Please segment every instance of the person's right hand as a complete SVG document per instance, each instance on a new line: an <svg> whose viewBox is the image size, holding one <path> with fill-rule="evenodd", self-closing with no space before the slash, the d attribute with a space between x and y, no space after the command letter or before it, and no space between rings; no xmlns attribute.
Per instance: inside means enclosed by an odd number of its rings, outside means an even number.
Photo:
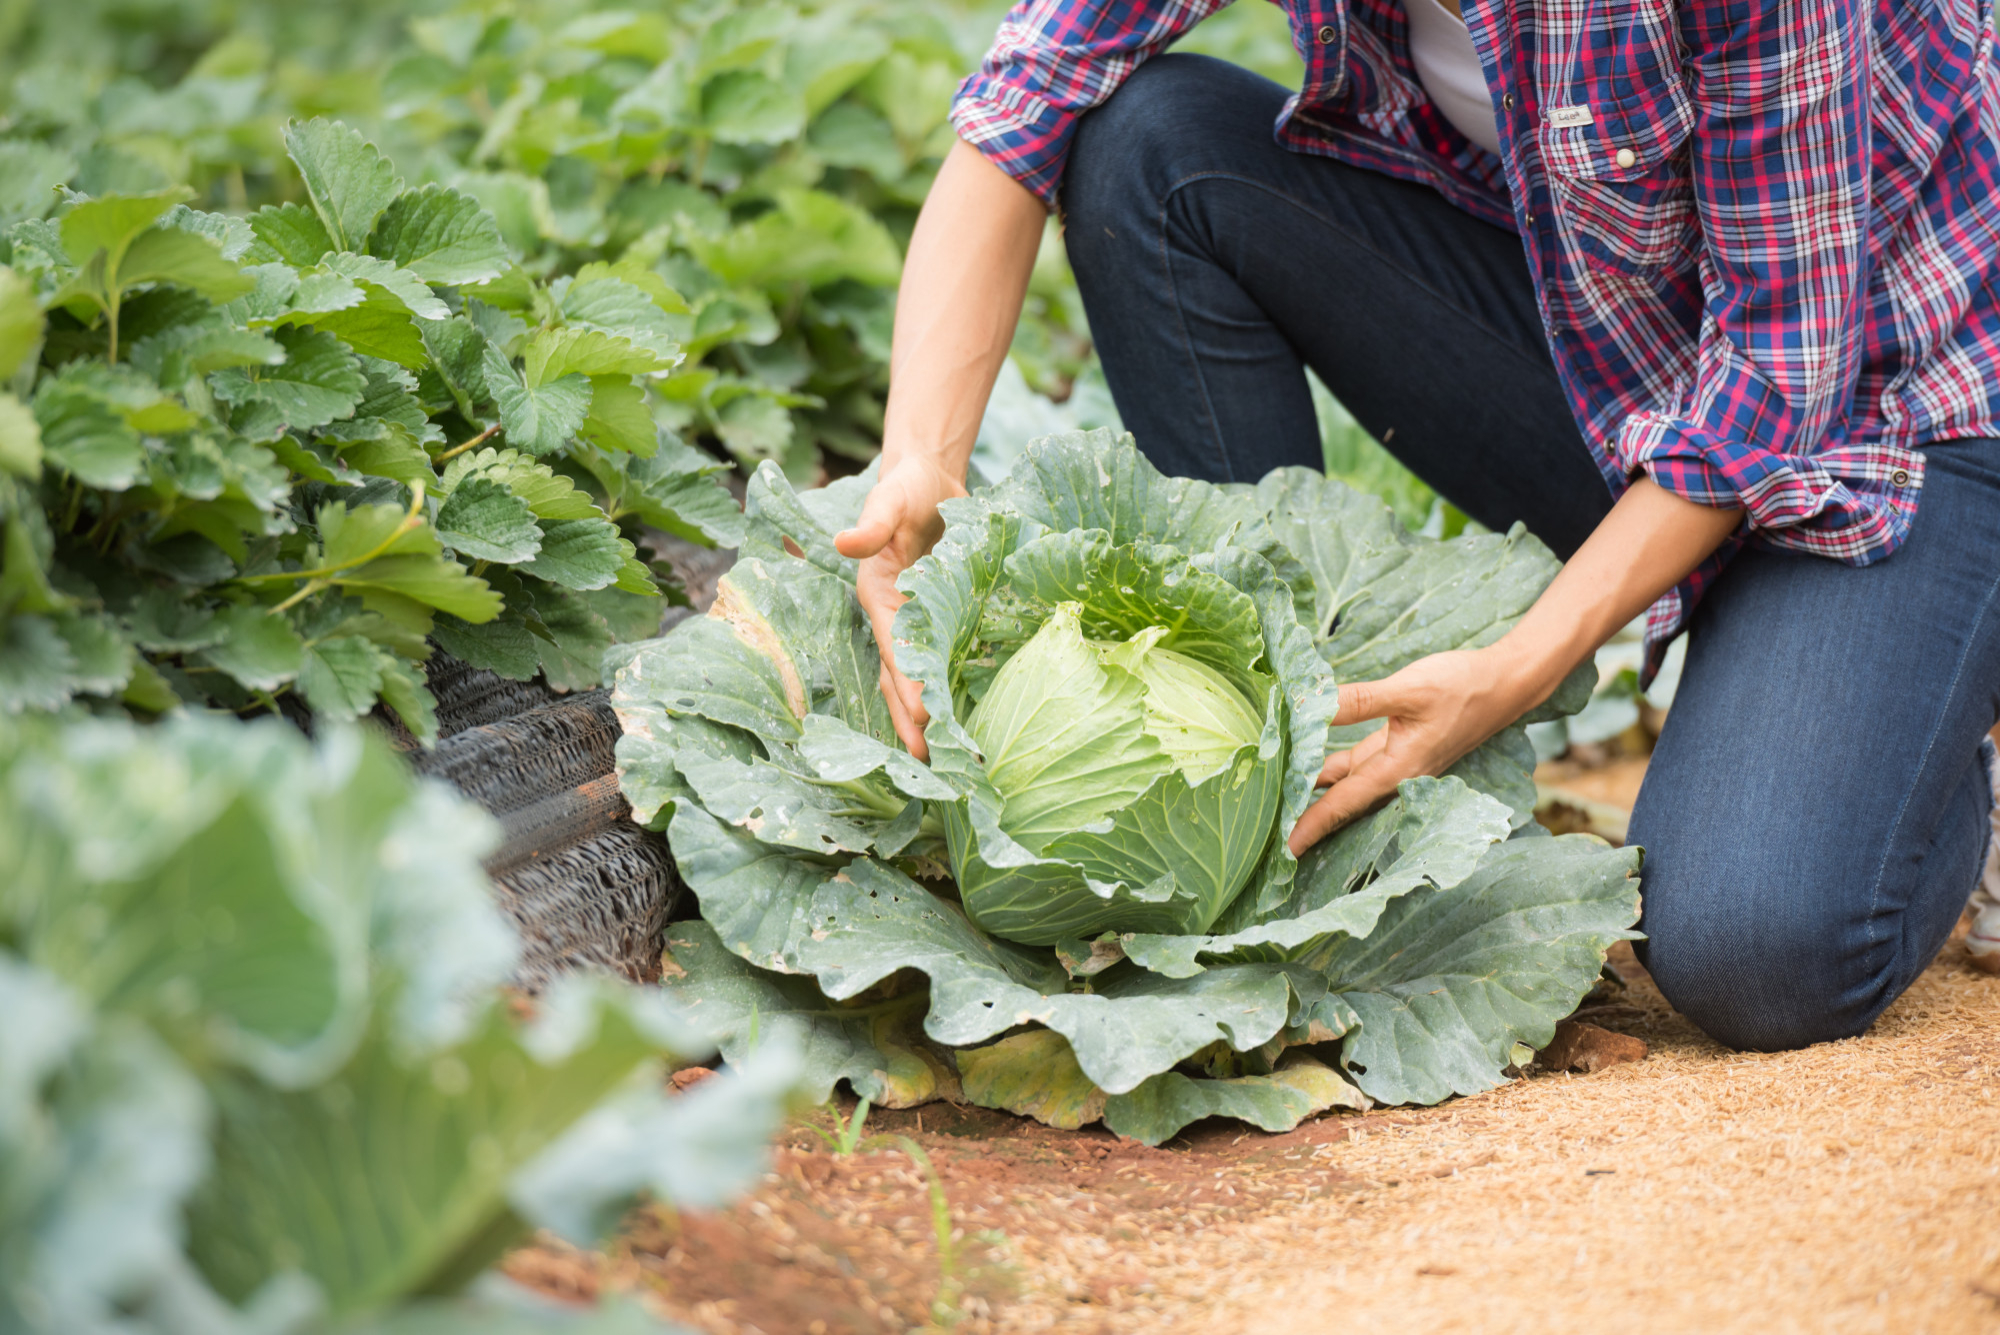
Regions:
<svg viewBox="0 0 2000 1335"><path fill-rule="evenodd" d="M943 500L968 494L962 482L936 463L921 456L907 455L884 469L867 497L856 525L834 536L835 547L842 555L860 560L856 592L879 646L882 662L880 682L897 734L909 752L920 760L929 759L922 729L929 719L921 699L921 687L898 671L894 658L893 624L896 612L907 598L896 586L897 576L930 550L944 530L938 507Z"/></svg>

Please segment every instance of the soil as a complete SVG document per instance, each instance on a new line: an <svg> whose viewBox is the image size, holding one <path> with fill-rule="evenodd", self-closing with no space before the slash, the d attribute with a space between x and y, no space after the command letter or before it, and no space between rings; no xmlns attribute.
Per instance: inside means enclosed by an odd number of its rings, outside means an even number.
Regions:
<svg viewBox="0 0 2000 1335"><path fill-rule="evenodd" d="M545 1293L582 1299L610 1289L635 1294L659 1314L711 1335L882 1335L937 1327L967 1332L1350 1331L1596 1332L1626 1324L1650 1331L2000 1332L2000 981L1971 969L1957 940L1866 1036L1789 1054L1736 1053L1717 1046L1672 1012L1624 947L1612 959L1625 988L1602 988L1521 1080L1435 1108L1324 1116L1281 1136L1203 1122L1156 1150L1121 1141L1100 1128L1063 1133L1005 1114L946 1105L870 1114L862 1147L842 1156L825 1139L839 1130L830 1109L806 1116L779 1143L769 1172L749 1197L716 1214L640 1210L606 1252L578 1252L546 1239L509 1257L507 1273ZM921 1148L945 1194L953 1255L941 1266L929 1175L895 1137Z"/></svg>

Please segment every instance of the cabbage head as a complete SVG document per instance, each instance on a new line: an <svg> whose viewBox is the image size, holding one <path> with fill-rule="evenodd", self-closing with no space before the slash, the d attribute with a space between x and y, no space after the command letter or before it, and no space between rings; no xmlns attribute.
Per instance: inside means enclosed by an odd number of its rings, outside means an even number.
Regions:
<svg viewBox="0 0 2000 1335"><path fill-rule="evenodd" d="M637 819L665 831L701 917L672 926L666 984L717 1032L732 1062L780 1018L809 1029L809 1091L822 1098L838 1081L888 1107L954 1097L1072 1128L1094 1120L1153 1144L1201 1116L1228 1115L1274 1131L1327 1108L1432 1101L1497 1085L1520 1043L1544 1044L1637 916L1636 853L1534 827L1533 752L1520 725L1294 860L1285 843L1327 754L1367 729L1332 729L1339 675L1374 679L1427 653L1490 642L1527 608L1557 565L1525 532L1433 541L1406 534L1383 503L1304 469L1279 470L1253 488L1162 477L1126 438L1101 430L1032 442L1006 479L945 505L942 539L900 582L909 599L895 621L897 663L924 690L928 762L901 749L877 687L880 659L833 536L859 513L867 476L800 493L767 465L749 483L743 546L712 607L656 641L615 650L620 778ZM1556 706L1572 710L1588 697L1588 678L1567 686Z"/></svg>

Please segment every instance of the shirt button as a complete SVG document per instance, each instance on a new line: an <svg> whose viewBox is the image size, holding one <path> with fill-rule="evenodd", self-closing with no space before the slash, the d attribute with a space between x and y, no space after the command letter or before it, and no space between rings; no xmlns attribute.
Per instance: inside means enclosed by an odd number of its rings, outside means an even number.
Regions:
<svg viewBox="0 0 2000 1335"><path fill-rule="evenodd" d="M1524 220L1527 225L1532 226L1534 222L1534 214L1530 211L1526 211L1524 215Z"/></svg>
<svg viewBox="0 0 2000 1335"><path fill-rule="evenodd" d="M1502 101L1504 110L1513 110L1514 102L1511 93L1503 95Z"/></svg>
<svg viewBox="0 0 2000 1335"><path fill-rule="evenodd" d="M1336 36L1335 28L1331 24L1319 27L1316 33L1317 41L1324 46L1332 44Z"/></svg>
<svg viewBox="0 0 2000 1335"><path fill-rule="evenodd" d="M1615 155L1615 162L1620 169L1628 169L1634 166L1636 162L1636 154L1629 148L1620 148Z"/></svg>
<svg viewBox="0 0 2000 1335"><path fill-rule="evenodd" d="M1908 486L1912 478L1906 469L1898 468L1890 474L1890 480L1895 487L1903 487Z"/></svg>

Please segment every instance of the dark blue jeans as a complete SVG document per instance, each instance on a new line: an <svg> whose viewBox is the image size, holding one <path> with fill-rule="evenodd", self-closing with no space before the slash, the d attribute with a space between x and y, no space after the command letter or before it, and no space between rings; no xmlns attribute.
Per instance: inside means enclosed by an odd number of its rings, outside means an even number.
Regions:
<svg viewBox="0 0 2000 1335"><path fill-rule="evenodd" d="M1147 455L1166 472L1248 482L1283 464L1319 465L1320 442L1302 368L1309 365L1388 450L1468 515L1497 530L1519 521L1567 558L1606 514L1612 501L1558 386L1519 239L1461 213L1430 189L1278 147L1270 130L1286 91L1222 61L1174 54L1152 60L1079 125L1063 190L1067 246L1119 412ZM1860 570L1821 558L1750 549L1735 560L1694 616L1685 674L1633 816L1631 838L1646 847L1642 957L1667 998L1709 1034L1737 1048L1780 1049L1861 1033L1936 955L1967 900L1983 861L1992 796L1980 746L2000 707L2000 441L1933 444L1920 511L1909 539L1894 557Z"/></svg>

